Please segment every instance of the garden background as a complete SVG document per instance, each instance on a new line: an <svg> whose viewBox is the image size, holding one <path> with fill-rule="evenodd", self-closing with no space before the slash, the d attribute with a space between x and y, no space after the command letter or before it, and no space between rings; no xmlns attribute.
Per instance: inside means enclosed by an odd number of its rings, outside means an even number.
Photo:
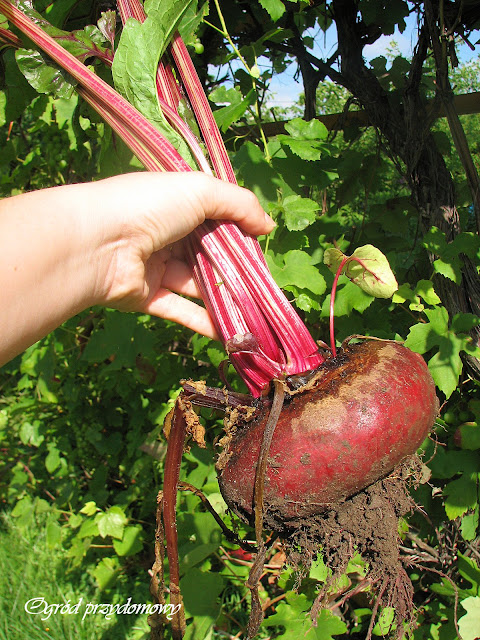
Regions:
<svg viewBox="0 0 480 640"><path fill-rule="evenodd" d="M415 588L418 626L412 633L414 640L475 640L480 634L480 548L479 537L480 417L478 333L480 292L479 267L480 62L476 54L480 9L475 1L319 0L212 0L188 45L227 145L240 183L252 189L278 224L271 236L260 240L273 275L300 312L317 340L328 340L329 292L334 277L323 264L323 252L334 245L351 253L358 245L373 244L386 254L401 286L391 300L376 300L345 279L340 284L335 309L338 342L353 334L399 339L425 357L438 389L442 409L431 437L424 444L424 481L414 493L419 507L401 526L402 556ZM0 566L0 639L141 640L150 634L146 616L52 616L46 620L24 613L24 602L41 595L50 603L87 601L101 603L149 602L149 572L153 561L156 497L161 488L165 447L162 425L179 392L181 379L190 378L218 386L217 368L225 357L220 345L179 326L144 315L95 308L75 317L0 370ZM49 186L88 181L142 168L123 144L76 95L68 80L52 95L51 68L30 53L17 54L3 31L7 26L0 13L0 197ZM224 539L216 523L194 495L181 495L178 509L181 567L189 639L244 638L249 608L248 591L244 584L252 559ZM280 546L274 547L264 571L261 594L266 616L258 638L365 638L372 613L364 562L358 555L331 591L315 628L306 614L327 575L320 557L298 589ZM97 24L87 34L99 47L111 47L102 25L116 4L89 0L40 0L34 7L56 27L71 31ZM183 459L182 479L201 489L228 524L231 519L216 482L214 439L222 432L218 416L201 410L208 430L206 451L193 446ZM278 106L270 88L293 66L301 91L293 104ZM363 58L364 48L395 34L408 34L413 44L411 55L402 55L394 41L381 56ZM390 608L379 612L372 634L392 633ZM109 70L93 58L87 61L106 79ZM473 52L466 63L458 53L460 44Z"/></svg>

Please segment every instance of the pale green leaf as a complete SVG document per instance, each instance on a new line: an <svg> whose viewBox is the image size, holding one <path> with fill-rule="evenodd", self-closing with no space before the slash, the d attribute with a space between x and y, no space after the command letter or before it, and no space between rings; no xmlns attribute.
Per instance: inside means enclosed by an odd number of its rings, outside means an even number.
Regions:
<svg viewBox="0 0 480 640"><path fill-rule="evenodd" d="M269 627L282 625L286 631L280 636L286 640L297 640L300 638L307 640L331 640L335 636L346 632L347 628L344 622L330 611L326 609L322 610L318 616L315 627L308 613L310 604L307 598L304 594L294 594L290 592L287 597L287 603L281 602L276 608L276 612L267 618L264 624Z"/></svg>
<svg viewBox="0 0 480 640"><path fill-rule="evenodd" d="M127 523L127 519L123 511L120 507L114 506L111 507L105 512L98 513L95 518L95 522L98 527L98 531L101 537L104 538L109 535L121 541L123 537L125 524Z"/></svg>
<svg viewBox="0 0 480 640"><path fill-rule="evenodd" d="M93 538L99 534L97 523L92 519L88 519L83 522L77 535L79 539L88 538Z"/></svg>
<svg viewBox="0 0 480 640"><path fill-rule="evenodd" d="M19 432L20 440L23 442L21 443L31 445L35 447L39 447L44 440L44 436L38 432L41 425L41 423L37 421L34 421L33 424L29 422L24 422L21 427Z"/></svg>
<svg viewBox="0 0 480 640"><path fill-rule="evenodd" d="M329 269L331 271L336 274L342 262L346 257L346 256L343 252L336 248L329 248L325 250L323 259L324 263Z"/></svg>
<svg viewBox="0 0 480 640"><path fill-rule="evenodd" d="M6 95L4 91L0 91L0 127L4 126L6 122L6 116L5 118L7 100Z"/></svg>
<svg viewBox="0 0 480 640"><path fill-rule="evenodd" d="M97 506L95 502L93 501L88 501L80 511L80 513L90 516L94 515L97 511Z"/></svg>
<svg viewBox="0 0 480 640"><path fill-rule="evenodd" d="M412 290L410 285L408 283L404 283L399 287L392 297L392 301L396 304L401 304L407 301L407 300L412 302L416 300L415 294Z"/></svg>
<svg viewBox="0 0 480 640"><path fill-rule="evenodd" d="M480 596L471 596L461 601L461 606L465 609L467 613L459 619L458 624L462 640L478 640L480 637Z"/></svg>
<svg viewBox="0 0 480 640"><path fill-rule="evenodd" d="M277 137L283 146L287 146L290 150L293 153L303 160L308 161L316 161L320 159L322 154L322 146L315 141L305 140L299 140L289 136L282 135Z"/></svg>
<svg viewBox="0 0 480 640"><path fill-rule="evenodd" d="M390 298L398 288L398 284L389 264L387 259L381 251L372 245L366 245L356 249L349 260L346 265L345 273L350 280L359 286L362 290L371 295L378 298Z"/></svg>
<svg viewBox="0 0 480 640"><path fill-rule="evenodd" d="M379 636L386 637L390 632L396 628L396 626L394 623L395 612L393 607L387 607L382 610L374 627L371 633L375 636Z"/></svg>

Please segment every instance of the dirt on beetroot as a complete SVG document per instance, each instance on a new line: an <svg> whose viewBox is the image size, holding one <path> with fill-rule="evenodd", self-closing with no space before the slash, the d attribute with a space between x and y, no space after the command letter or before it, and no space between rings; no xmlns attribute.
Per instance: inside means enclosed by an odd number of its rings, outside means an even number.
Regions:
<svg viewBox="0 0 480 640"><path fill-rule="evenodd" d="M329 573L328 579L316 599L311 611L311 617L314 624L320 610L329 603L329 590L344 572L355 554L359 553L367 564L367 573L362 580L373 606L373 613L367 638L371 635L377 612L386 607L393 608L395 615L394 621L398 638L403 637L405 629L414 626L415 614L413 599L413 587L401 559L400 549L399 520L414 510L416 505L411 495L411 489L420 483L422 476L422 462L416 454L402 462L386 477L374 483L354 496L328 509L324 513L296 521L282 536L288 563L296 569L297 589L308 572L313 561L321 554ZM353 597L357 592L355 586L350 590Z"/></svg>

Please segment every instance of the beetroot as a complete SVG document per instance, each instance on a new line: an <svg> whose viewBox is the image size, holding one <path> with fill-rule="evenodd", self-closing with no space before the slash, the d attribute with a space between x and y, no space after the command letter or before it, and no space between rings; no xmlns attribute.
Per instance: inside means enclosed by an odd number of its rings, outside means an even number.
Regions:
<svg viewBox="0 0 480 640"><path fill-rule="evenodd" d="M398 463L416 451L432 427L438 412L438 402L433 381L423 359L402 345L391 341L368 340L347 347L321 365L301 391L288 394L276 427L269 454L265 477L264 502L264 519L269 526L280 530L300 519L319 513L351 496L391 472ZM228 505L239 515L253 523L255 472L269 407L267 402L251 421L232 426L227 430L226 447L217 464L221 491Z"/></svg>

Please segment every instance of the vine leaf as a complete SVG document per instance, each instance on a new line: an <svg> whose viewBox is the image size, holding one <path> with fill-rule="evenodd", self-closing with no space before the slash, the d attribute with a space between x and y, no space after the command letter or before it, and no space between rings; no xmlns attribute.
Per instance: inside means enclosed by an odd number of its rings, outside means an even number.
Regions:
<svg viewBox="0 0 480 640"><path fill-rule="evenodd" d="M285 13L285 7L281 0L259 0L261 5L269 14L272 20L275 22Z"/></svg>
<svg viewBox="0 0 480 640"><path fill-rule="evenodd" d="M341 273L345 275L365 292L372 296L379 298L390 298L398 288L398 284L385 255L378 249L372 245L366 245L356 249L351 256L347 256L337 248L326 249L324 256L324 263L333 273L337 273L343 262Z"/></svg>

